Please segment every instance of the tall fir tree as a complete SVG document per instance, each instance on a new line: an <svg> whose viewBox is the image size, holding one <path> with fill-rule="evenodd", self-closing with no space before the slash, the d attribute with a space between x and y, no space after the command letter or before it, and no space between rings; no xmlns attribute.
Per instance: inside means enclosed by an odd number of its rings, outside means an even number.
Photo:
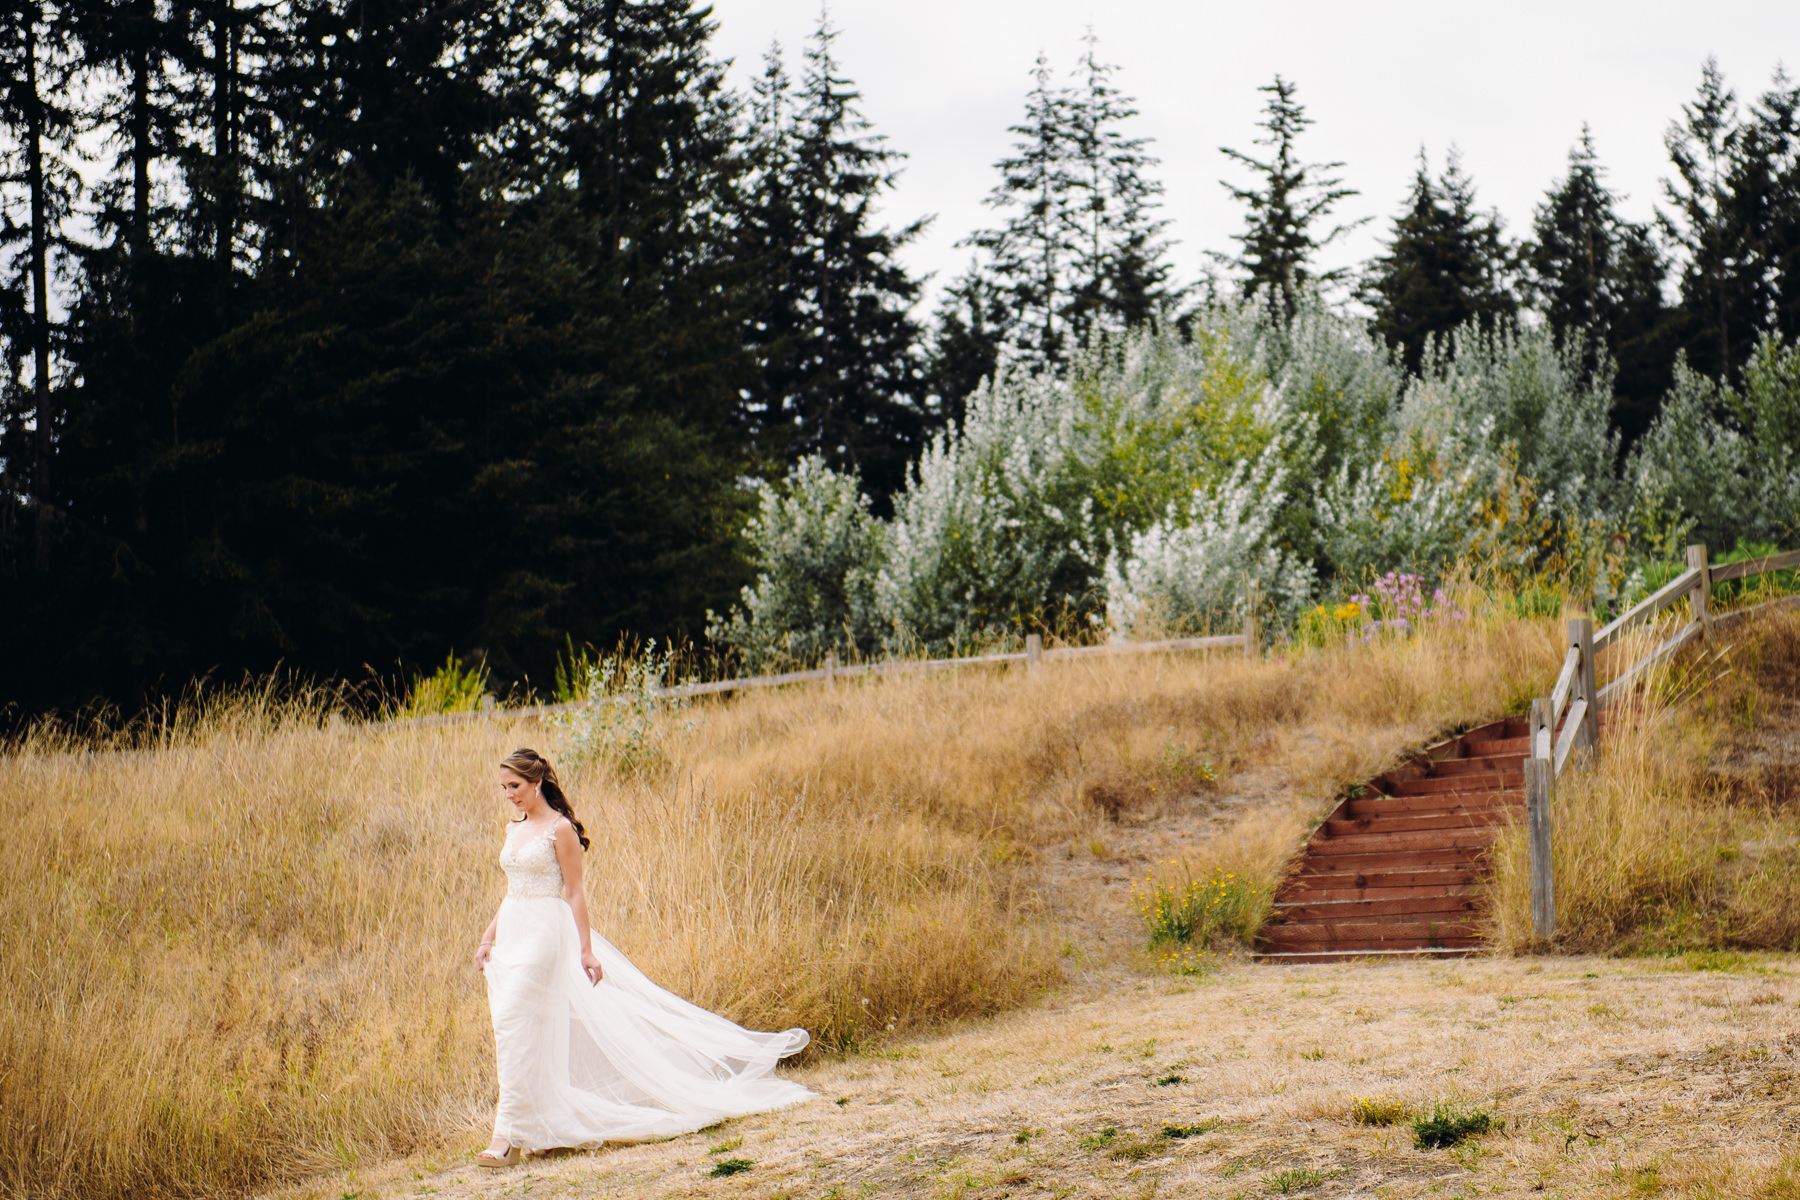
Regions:
<svg viewBox="0 0 1800 1200"><path fill-rule="evenodd" d="M789 82L774 50L758 95L749 216L754 252L768 281L756 331L764 359L757 399L760 431L767 453L786 461L817 453L836 468L858 470L870 495L880 504L901 486L907 464L922 444L930 422L914 347L919 335L911 311L920 289L897 256L925 227L921 220L895 231L877 223L880 202L892 189L901 155L873 133L856 106L860 96L833 54L837 31L823 18L804 51L805 67L797 90Z"/></svg>
<svg viewBox="0 0 1800 1200"><path fill-rule="evenodd" d="M929 344L926 349L925 390L937 421L947 424L960 423L965 415L967 398L997 370L1009 327L1008 296L976 262L944 290L934 315Z"/></svg>
<svg viewBox="0 0 1800 1200"><path fill-rule="evenodd" d="M24 537L30 540L29 557L39 575L47 574L58 509L54 465L58 420L52 361L57 331L51 296L60 290L54 254L64 247L63 224L71 215L80 186L77 162L78 115L71 104L78 63L76 31L67 8L41 0L5 0L0 5L0 58L7 82L0 89L0 126L10 134L0 145L0 254L6 255L4 275L0 275L0 336L7 376L0 383L0 458L4 463L4 516L0 518L0 551L7 551L0 575L7 590L24 586L13 567ZM29 384L23 379L22 365L27 358L32 364Z"/></svg>
<svg viewBox="0 0 1800 1200"><path fill-rule="evenodd" d="M1277 75L1272 83L1258 89L1268 94L1260 127L1266 132L1254 142L1270 149L1266 159L1223 146L1220 152L1251 171L1257 180L1248 188L1221 181L1233 197L1247 207L1245 232L1231 236L1243 246L1237 256L1213 253L1212 257L1237 274L1244 296L1269 290L1288 319L1296 312L1302 291L1310 285L1335 283L1348 277L1347 269L1320 270L1316 260L1318 252L1363 222L1359 221L1323 228L1334 208L1343 200L1359 193L1328 173L1344 166L1342 162L1306 163L1300 157L1297 140L1312 122L1297 99L1297 85Z"/></svg>
<svg viewBox="0 0 1800 1200"><path fill-rule="evenodd" d="M1511 286L1512 255L1504 240L1498 215L1477 211L1474 184L1462 170L1458 153L1452 148L1443 174L1434 181L1423 151L1406 206L1396 218L1386 252L1372 263L1362 283L1361 296L1374 312L1371 328L1396 352L1409 372L1419 373L1429 344L1470 322L1490 330L1515 318L1519 302Z"/></svg>
<svg viewBox="0 0 1800 1200"><path fill-rule="evenodd" d="M1077 342L1086 343L1099 333L1122 330L1168 314L1178 296L1170 284L1169 244L1164 235L1169 223L1157 215L1163 186L1148 173L1160 162L1147 151L1151 139L1126 134L1125 125L1138 114L1132 99L1111 83L1117 66L1099 61L1097 38L1089 30L1067 99L1070 194L1063 205L1063 219L1072 227L1067 326Z"/></svg>
<svg viewBox="0 0 1800 1200"><path fill-rule="evenodd" d="M1073 263L1080 251L1067 210L1076 182L1072 174L1070 146L1073 122L1067 90L1054 86L1054 75L1046 54L1040 53L1035 63L1023 122L1008 129L1018 137L1011 155L994 164L1002 177L985 199L987 206L1007 216L1003 226L975 233L960 243L983 252L982 277L1003 296L1007 312L1004 342L1012 358L1037 369L1054 369L1066 360L1069 337L1066 315Z"/></svg>
<svg viewBox="0 0 1800 1200"><path fill-rule="evenodd" d="M1137 112L1133 100L1112 82L1117 66L1100 61L1097 39L1089 32L1071 84L1057 88L1048 59L1041 53L1034 67L1024 122L1010 128L1018 138L1012 155L995 164L1002 177L985 202L1008 218L1001 227L976 233L963 242L985 252L965 281L965 297L943 312L965 325L971 287L998 301L1007 356L1040 369L1059 369L1072 351L1104 333L1119 331L1171 313L1181 293L1171 283L1166 221L1158 215L1162 185L1149 173L1160 161L1148 152L1150 139L1127 132ZM947 324L941 334L953 342L962 332Z"/></svg>
<svg viewBox="0 0 1800 1200"><path fill-rule="evenodd" d="M1667 237L1685 254L1680 278L1682 342L1690 363L1700 372L1733 380L1747 358L1772 301L1756 250L1752 232L1733 188L1743 169L1744 132L1736 100L1714 58L1705 61L1697 95L1665 133L1665 145L1677 174L1662 183L1671 211L1658 210L1658 223Z"/></svg>
<svg viewBox="0 0 1800 1200"><path fill-rule="evenodd" d="M1568 172L1547 194L1534 215L1533 238L1521 251L1535 301L1560 339L1572 339L1582 346L1584 368L1591 376L1604 356L1610 355L1616 365L1614 423L1629 445L1646 429L1669 382L1673 354L1662 287L1667 268L1648 227L1624 220L1617 212L1617 198L1606 186L1590 132L1584 128L1580 142L1570 150Z"/></svg>

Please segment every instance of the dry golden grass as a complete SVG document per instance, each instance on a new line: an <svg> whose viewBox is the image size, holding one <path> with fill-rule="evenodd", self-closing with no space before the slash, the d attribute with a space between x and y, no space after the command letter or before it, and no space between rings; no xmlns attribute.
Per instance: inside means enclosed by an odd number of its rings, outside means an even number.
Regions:
<svg viewBox="0 0 1800 1200"><path fill-rule="evenodd" d="M1461 962L1312 966L1232 965L1199 982L1140 976L1093 975L1042 1006L865 1055L817 1062L795 1073L821 1100L670 1141L559 1157L498 1175L469 1168L479 1134L450 1150L316 1178L269 1200L365 1200L430 1194L438 1200L577 1197L834 1200L853 1198L1144 1197L1271 1198L1284 1183L1313 1200L1544 1196L1580 1200L1795 1200L1800 1194L1800 1044L1793 1033L1800 1004L1800 957L1759 953L1703 970L1681 959L1495 958ZM1354 1099L1380 1094L1418 1111L1446 1098L1487 1112L1504 1126L1451 1149L1418 1150L1409 1126L1359 1124ZM712 1165L733 1156L754 1164L740 1176L708 1178ZM1169 1124L1193 1136L1165 1137Z"/></svg>
<svg viewBox="0 0 1800 1200"><path fill-rule="evenodd" d="M1794 789L1800 758L1800 614L1788 612L1733 631L1718 647L1685 653L1670 668L1654 673L1640 698L1617 705L1595 770L1574 764L1560 777L1553 816L1558 946L1566 950L1620 952L1719 947L1800 949L1800 796ZM1495 847L1495 902L1491 915L1497 943L1515 950L1531 949L1528 853L1522 828L1514 827ZM1648 650L1654 635L1645 635L1626 654Z"/></svg>
<svg viewBox="0 0 1800 1200"><path fill-rule="evenodd" d="M434 1147L481 1125L491 1098L491 1046L483 993L468 957L504 886L494 862L503 817L492 764L520 743L558 749L544 728L520 721L377 730L327 725L317 701L243 694L182 710L172 727L93 755L44 730L0 755L9 832L0 860L9 913L0 933L5 970L0 1017L0 1194L41 1197L219 1193ZM803 1024L837 1046L1024 1004L1058 980L1063 942L1044 883L1058 851L1205 795L1189 768L1197 755L1231 778L1281 763L1286 800L1243 809L1197 856L1270 882L1334 792L1443 732L1513 708L1546 685L1560 647L1553 624L1496 620L1412 642L1272 658L1139 656L1051 664L1039 673L976 670L763 693L689 711L692 726L666 729L662 769L621 777L598 767L570 781L594 842L587 869L594 921L653 976L699 1002L757 1027Z"/></svg>

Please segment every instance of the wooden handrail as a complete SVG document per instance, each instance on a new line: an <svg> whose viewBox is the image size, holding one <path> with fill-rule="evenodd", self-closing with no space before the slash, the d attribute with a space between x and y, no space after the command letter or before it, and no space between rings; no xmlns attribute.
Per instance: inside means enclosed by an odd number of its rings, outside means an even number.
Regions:
<svg viewBox="0 0 1800 1200"><path fill-rule="evenodd" d="M1704 632L1704 621L1694 620L1646 656L1599 690L1599 700L1602 706L1612 703L1624 689L1650 668L1668 658Z"/></svg>
<svg viewBox="0 0 1800 1200"><path fill-rule="evenodd" d="M1710 570L1711 578L1714 582L1723 582L1754 575L1800 566L1800 551L1793 551L1740 562L1712 566Z"/></svg>
<svg viewBox="0 0 1800 1200"><path fill-rule="evenodd" d="M1694 586L1701 573L1698 569L1689 569L1610 623L1594 636L1593 645L1596 652L1606 648L1625 631L1680 599Z"/></svg>

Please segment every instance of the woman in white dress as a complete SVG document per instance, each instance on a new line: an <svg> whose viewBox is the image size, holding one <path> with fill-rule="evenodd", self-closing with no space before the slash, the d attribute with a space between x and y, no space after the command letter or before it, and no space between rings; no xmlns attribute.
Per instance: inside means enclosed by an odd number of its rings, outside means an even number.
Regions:
<svg viewBox="0 0 1800 1200"><path fill-rule="evenodd" d="M496 1043L499 1095L492 1142L475 1160L488 1168L516 1164L524 1147L535 1151L664 1137L697 1130L721 1120L798 1103L814 1096L800 1084L774 1076L776 1062L805 1048L810 1037L802 1028L773 1033L750 1031L658 988L588 924L581 860L588 841L548 761L531 749L519 749L500 764L500 788L520 816L511 823L500 857L509 888L475 955L475 966L485 974Z"/></svg>

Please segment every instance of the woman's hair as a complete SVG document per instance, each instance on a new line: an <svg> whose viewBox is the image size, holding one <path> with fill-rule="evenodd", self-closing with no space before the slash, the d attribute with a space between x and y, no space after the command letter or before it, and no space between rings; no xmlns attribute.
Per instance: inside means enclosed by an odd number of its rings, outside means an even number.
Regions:
<svg viewBox="0 0 1800 1200"><path fill-rule="evenodd" d="M549 806L567 819L575 831L584 851L590 843L582 824L576 817L568 799L562 789L553 765L533 749L519 748L502 761L500 766L517 774L538 787Z"/></svg>

